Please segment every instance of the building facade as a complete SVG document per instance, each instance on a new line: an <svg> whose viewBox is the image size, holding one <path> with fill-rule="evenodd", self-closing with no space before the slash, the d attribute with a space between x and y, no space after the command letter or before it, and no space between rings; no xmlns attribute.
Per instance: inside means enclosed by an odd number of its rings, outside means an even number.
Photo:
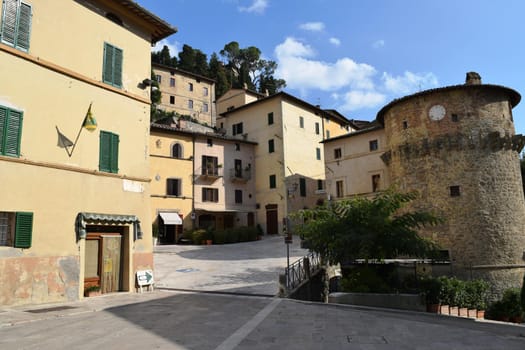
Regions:
<svg viewBox="0 0 525 350"><path fill-rule="evenodd" d="M377 120L384 124L386 139L386 151L383 157L388 166L392 183L402 191L417 191L421 194L413 204L414 208L432 211L446 220L444 224L425 231L426 235L438 242L449 254L454 274L466 278L482 278L490 282L496 294L509 287L519 287L524 274L525 244L525 205L519 161L519 154L525 142L523 135L515 135L512 108L518 104L521 97L516 91L499 85L481 84L481 79L477 73L468 73L466 84L424 91L396 100L382 108L377 115Z"/></svg>
<svg viewBox="0 0 525 350"><path fill-rule="evenodd" d="M291 213L300 209L313 207L326 199L324 154L322 141L325 134L323 121L327 118L334 124L347 124L348 121L332 117L321 109L283 92L263 98L255 99L251 102L226 111L217 120L217 126L225 130L227 134L238 139L255 141L257 145L255 151L257 215L257 220L266 234L277 234L283 232L283 221ZM346 127L336 129L346 131ZM249 101L247 96L244 100Z"/></svg>
<svg viewBox="0 0 525 350"><path fill-rule="evenodd" d="M212 79L175 68L155 63L152 63L153 72L156 77L161 93L161 101L157 107L167 112L175 112L181 115L188 116L200 123L205 124L211 127L215 126L216 119L215 100L215 83Z"/></svg>
<svg viewBox="0 0 525 350"><path fill-rule="evenodd" d="M149 91L140 87L140 82L150 76L150 44L177 31L132 1L80 1L6 0L1 3L0 44L0 79L5 83L0 88L0 179L4 190L0 198L0 274L4 277L0 289L0 305L12 305L77 300L83 297L85 288L96 284L103 292L134 291L136 270L153 268L149 198L149 159L147 155L150 100Z"/></svg>

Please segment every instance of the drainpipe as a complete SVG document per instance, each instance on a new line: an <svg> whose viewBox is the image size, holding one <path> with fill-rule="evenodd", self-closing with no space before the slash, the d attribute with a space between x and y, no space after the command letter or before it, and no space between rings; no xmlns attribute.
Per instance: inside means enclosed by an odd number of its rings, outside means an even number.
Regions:
<svg viewBox="0 0 525 350"><path fill-rule="evenodd" d="M192 175L191 173L192 179L192 211L190 215L191 215L192 225L192 230L195 230L195 222L196 218L195 209L195 157L195 135L196 134L192 133Z"/></svg>

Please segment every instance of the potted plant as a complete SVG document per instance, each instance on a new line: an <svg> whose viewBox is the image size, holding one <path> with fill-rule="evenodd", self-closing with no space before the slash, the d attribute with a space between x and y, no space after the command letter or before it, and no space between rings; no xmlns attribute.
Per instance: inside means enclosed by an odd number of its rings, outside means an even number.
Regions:
<svg viewBox="0 0 525 350"><path fill-rule="evenodd" d="M472 305L476 310L476 318L484 318L485 311L487 307L487 295L489 287L488 283L480 279L476 279L478 280L470 281L473 289Z"/></svg>
<svg viewBox="0 0 525 350"><path fill-rule="evenodd" d="M425 298L426 306L427 304L427 312L439 313L441 299L440 301L441 280L434 278L423 278L420 282L422 293Z"/></svg>
<svg viewBox="0 0 525 350"><path fill-rule="evenodd" d="M90 285L84 289L84 296L87 297L100 296L101 294L101 287L98 285Z"/></svg>
<svg viewBox="0 0 525 350"><path fill-rule="evenodd" d="M451 294L450 289L452 288L449 277L443 276L442 276L437 279L440 281L440 291L439 298L441 303L440 308L440 314L450 315Z"/></svg>

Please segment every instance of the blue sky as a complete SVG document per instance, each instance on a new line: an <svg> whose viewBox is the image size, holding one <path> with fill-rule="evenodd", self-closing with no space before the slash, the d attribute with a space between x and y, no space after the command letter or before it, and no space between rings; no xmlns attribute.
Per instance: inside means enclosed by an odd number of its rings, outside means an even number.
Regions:
<svg viewBox="0 0 525 350"><path fill-rule="evenodd" d="M483 83L502 85L512 88L525 95L525 44L525 1L519 0L300 0L138 0L139 4L178 28L179 32L158 43L157 48L168 45L173 56L185 43L209 55L217 53L230 41L238 41L241 47L256 46L261 50L264 58L276 61L279 67L276 76L287 81L285 91L311 103L338 110L349 119L373 120L381 107L396 98L425 89L464 83L466 71L476 71L481 75ZM517 133L525 133L525 100L513 110Z"/></svg>

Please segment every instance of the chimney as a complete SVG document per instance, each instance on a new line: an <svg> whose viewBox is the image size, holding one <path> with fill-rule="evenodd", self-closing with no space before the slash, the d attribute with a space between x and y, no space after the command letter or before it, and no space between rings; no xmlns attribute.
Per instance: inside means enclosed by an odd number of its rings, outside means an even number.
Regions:
<svg viewBox="0 0 525 350"><path fill-rule="evenodd" d="M466 80L465 84L468 85L480 85L482 84L481 80L481 76L476 72L467 72L466 75Z"/></svg>

